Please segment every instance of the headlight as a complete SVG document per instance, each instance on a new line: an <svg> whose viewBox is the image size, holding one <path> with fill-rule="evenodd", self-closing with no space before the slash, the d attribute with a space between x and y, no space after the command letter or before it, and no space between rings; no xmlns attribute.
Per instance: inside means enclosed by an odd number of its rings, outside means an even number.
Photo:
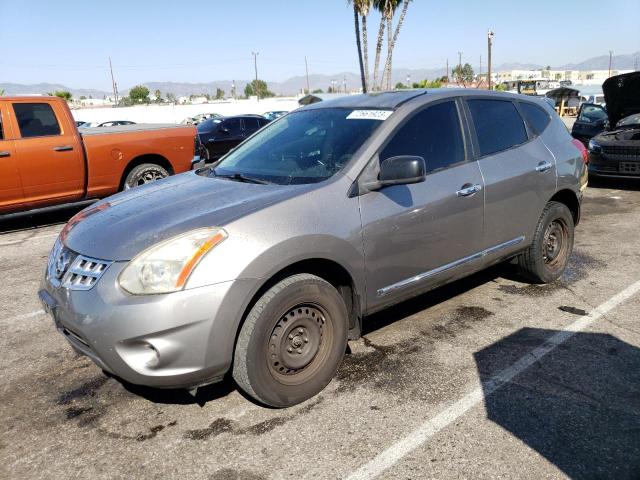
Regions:
<svg viewBox="0 0 640 480"><path fill-rule="evenodd" d="M189 276L201 260L208 252L227 238L227 234L224 229L212 227L198 229L172 238L151 247L135 257L119 276L119 284L126 291L135 295L169 293L184 289Z"/></svg>
<svg viewBox="0 0 640 480"><path fill-rule="evenodd" d="M601 151L601 146L596 142L592 139L590 139L588 145L588 150L591 151L598 153Z"/></svg>

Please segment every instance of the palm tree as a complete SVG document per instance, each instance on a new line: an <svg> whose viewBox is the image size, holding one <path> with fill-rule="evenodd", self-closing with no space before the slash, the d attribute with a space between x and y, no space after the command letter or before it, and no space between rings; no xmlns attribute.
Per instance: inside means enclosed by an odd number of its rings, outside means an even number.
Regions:
<svg viewBox="0 0 640 480"><path fill-rule="evenodd" d="M387 7L387 3L397 0L373 0L373 4L375 9L381 12L381 16L377 39L376 46L376 51L374 63L372 91L379 89L378 80L378 75L382 45L384 37L385 19L384 13Z"/></svg>
<svg viewBox="0 0 640 480"><path fill-rule="evenodd" d="M358 54L359 63L361 79L363 93L367 93L367 87L366 83L365 72L363 62L363 55L361 41L360 32L359 15L357 3L356 1L353 1L353 8L355 27L356 42Z"/></svg>
<svg viewBox="0 0 640 480"><path fill-rule="evenodd" d="M411 0L404 0L403 7L392 38L391 35L391 31L392 19L399 4L403 0L401 0L390 6L394 10L390 11L390 16L387 17L388 37L388 53L383 73L383 80L386 74L386 89L391 89L392 60L393 50L405 18L408 7Z"/></svg>
<svg viewBox="0 0 640 480"><path fill-rule="evenodd" d="M372 6L372 0L353 0L354 4L357 8L361 19L363 64L365 75L365 84L369 90L370 78L368 56L368 41L367 18Z"/></svg>

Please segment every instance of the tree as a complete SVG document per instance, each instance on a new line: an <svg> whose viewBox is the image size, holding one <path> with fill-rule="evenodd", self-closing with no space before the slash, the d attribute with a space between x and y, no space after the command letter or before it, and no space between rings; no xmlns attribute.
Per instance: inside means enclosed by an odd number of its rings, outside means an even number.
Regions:
<svg viewBox="0 0 640 480"><path fill-rule="evenodd" d="M404 0L403 7L397 24L392 38L391 35L391 29L393 16L398 5L396 4L393 8L391 15L387 20L388 30L388 52L387 57L383 71L383 84L386 75L386 81L387 89L390 89L391 81L393 48L394 50L399 33L404 21L409 4L411 0Z"/></svg>
<svg viewBox="0 0 640 480"><path fill-rule="evenodd" d="M405 89L409 88L401 82L397 82L394 88L394 89L398 90Z"/></svg>
<svg viewBox="0 0 640 480"><path fill-rule="evenodd" d="M83 95L84 96L80 96L80 100L86 100L87 98L87 97Z"/></svg>
<svg viewBox="0 0 640 480"><path fill-rule="evenodd" d="M353 5L355 26L356 42L360 67L363 94L368 91L369 84L368 51L367 26L367 17L371 7L372 0L349 0ZM359 16L360 16L362 24L362 34L360 34Z"/></svg>
<svg viewBox="0 0 640 480"><path fill-rule="evenodd" d="M174 103L176 99L176 98L175 94L171 93L167 93L166 96L168 102Z"/></svg>
<svg viewBox="0 0 640 480"><path fill-rule="evenodd" d="M129 97L133 103L148 102L149 90L146 86L141 85L137 85L132 88L129 92Z"/></svg>
<svg viewBox="0 0 640 480"><path fill-rule="evenodd" d="M48 93L49 96L54 96L65 99L68 103L72 100L72 95L69 91L59 90L52 93Z"/></svg>
<svg viewBox="0 0 640 480"><path fill-rule="evenodd" d="M154 93L155 98L156 102L160 103L162 101L161 92L159 89L156 89Z"/></svg>
<svg viewBox="0 0 640 480"><path fill-rule="evenodd" d="M216 88L216 90L215 99L218 100L224 99L225 95L225 91L219 88Z"/></svg>
<svg viewBox="0 0 640 480"><path fill-rule="evenodd" d="M256 96L256 92L258 93L260 98L274 97L275 95L274 93L268 90L267 84L264 80L257 79L246 85L244 91L246 97Z"/></svg>
<svg viewBox="0 0 640 480"><path fill-rule="evenodd" d="M320 89L316 89L311 92L313 94L322 94L324 93L323 89L319 88Z"/></svg>
<svg viewBox="0 0 640 480"><path fill-rule="evenodd" d="M460 65L456 66L453 71L454 77L459 84L461 83L466 85L466 83L472 82L474 78L474 72L472 68L469 63L465 63L461 68Z"/></svg>

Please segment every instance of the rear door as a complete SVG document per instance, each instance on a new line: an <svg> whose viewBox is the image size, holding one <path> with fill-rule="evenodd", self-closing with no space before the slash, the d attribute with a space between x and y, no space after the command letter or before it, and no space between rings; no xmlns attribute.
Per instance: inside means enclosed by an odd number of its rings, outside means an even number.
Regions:
<svg viewBox="0 0 640 480"><path fill-rule="evenodd" d="M27 101L13 101L11 107L13 111L17 130L16 143L19 169L26 203L32 208L49 204L80 200L84 195L85 168L84 159L75 130L64 117L64 110L53 102L26 100Z"/></svg>
<svg viewBox="0 0 640 480"><path fill-rule="evenodd" d="M428 173L425 182L415 184L391 186L359 196L366 266L367 304L369 309L374 309L468 272L478 267L481 256L483 237L483 183L478 164L467 156L458 102L452 100L431 104L415 113L401 124L373 161L380 161L397 155L415 155L425 158Z"/></svg>
<svg viewBox="0 0 640 480"><path fill-rule="evenodd" d="M7 121L9 117L8 106L6 102L0 102L0 214L19 209L24 203L24 197L18 165L17 153L10 123Z"/></svg>
<svg viewBox="0 0 640 480"><path fill-rule="evenodd" d="M546 203L556 190L556 161L539 136L527 127L514 101L506 99L484 98L467 98L467 106L475 136L474 141L476 153L485 184L485 215L484 242L488 251L488 261L521 249L531 238L540 215Z"/></svg>

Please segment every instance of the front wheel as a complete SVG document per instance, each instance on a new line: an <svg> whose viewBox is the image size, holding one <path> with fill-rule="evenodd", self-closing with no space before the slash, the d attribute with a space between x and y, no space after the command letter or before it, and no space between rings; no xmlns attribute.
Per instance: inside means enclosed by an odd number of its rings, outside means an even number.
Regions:
<svg viewBox="0 0 640 480"><path fill-rule="evenodd" d="M166 169L156 164L145 163L135 167L129 172L124 181L123 190L126 190L158 180L168 177L169 173Z"/></svg>
<svg viewBox="0 0 640 480"><path fill-rule="evenodd" d="M265 292L250 311L239 333L234 358L233 377L242 390L261 403L275 407L288 407L299 403L317 394L330 382L343 358L346 349L348 328L347 312L343 298L333 286L319 277L308 274L298 274L284 279Z"/></svg>
<svg viewBox="0 0 640 480"><path fill-rule="evenodd" d="M549 202L543 211L535 230L532 244L519 256L518 261L521 272L532 281L539 283L550 283L561 277L567 265L573 249L574 237L574 224L573 217L566 205L558 202Z"/></svg>

